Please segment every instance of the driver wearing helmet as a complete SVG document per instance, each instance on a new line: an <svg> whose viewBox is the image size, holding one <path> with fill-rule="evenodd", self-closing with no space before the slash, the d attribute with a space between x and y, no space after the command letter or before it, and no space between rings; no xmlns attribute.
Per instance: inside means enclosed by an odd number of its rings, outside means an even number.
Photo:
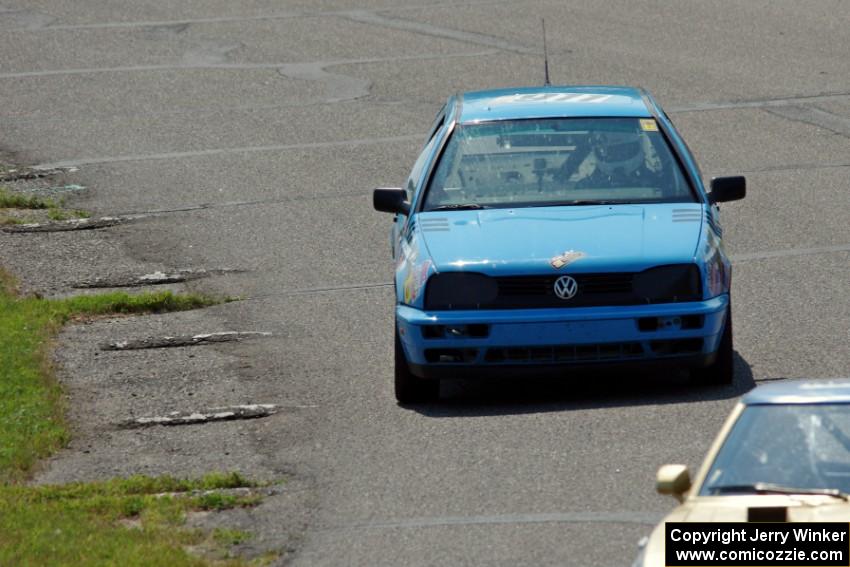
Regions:
<svg viewBox="0 0 850 567"><path fill-rule="evenodd" d="M593 134L591 141L592 150L588 158L593 167L592 171L577 182L577 188L632 187L656 186L658 180L658 173L648 168L646 152L644 146L645 140L636 132L601 132Z"/></svg>

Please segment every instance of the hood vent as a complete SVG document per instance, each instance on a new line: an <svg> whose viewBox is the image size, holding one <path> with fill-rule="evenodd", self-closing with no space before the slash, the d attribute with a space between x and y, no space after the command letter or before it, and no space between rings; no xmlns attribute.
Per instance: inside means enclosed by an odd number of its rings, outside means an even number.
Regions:
<svg viewBox="0 0 850 567"><path fill-rule="evenodd" d="M701 221L703 214L702 210L698 209L672 209L672 218L673 222L697 222Z"/></svg>
<svg viewBox="0 0 850 567"><path fill-rule="evenodd" d="M450 229L448 219L443 217L437 218L430 217L426 218L419 218L420 225L423 232L449 231Z"/></svg>
<svg viewBox="0 0 850 567"><path fill-rule="evenodd" d="M748 508L747 515L747 522L787 522L787 507L754 507Z"/></svg>

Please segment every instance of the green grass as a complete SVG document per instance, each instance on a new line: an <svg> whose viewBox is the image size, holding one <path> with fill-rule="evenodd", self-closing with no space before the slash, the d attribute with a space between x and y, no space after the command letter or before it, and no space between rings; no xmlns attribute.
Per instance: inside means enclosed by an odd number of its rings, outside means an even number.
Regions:
<svg viewBox="0 0 850 567"><path fill-rule="evenodd" d="M85 211L79 210L67 210L56 208L50 208L48 211L48 219L55 221L61 221L75 219L87 218L91 215Z"/></svg>
<svg viewBox="0 0 850 567"><path fill-rule="evenodd" d="M90 215L85 211L76 209L70 210L64 208L64 200L57 201L53 199L34 196L29 196L11 192L6 188L0 186L0 209L13 209L46 210L48 218L53 221L61 221L80 218L88 218ZM19 224L23 221L7 215L3 215L0 219L0 224Z"/></svg>
<svg viewBox="0 0 850 567"><path fill-rule="evenodd" d="M253 534L241 530L225 528L216 528L212 534L213 539L221 545L224 546L233 546L238 545L247 541L253 537Z"/></svg>
<svg viewBox="0 0 850 567"><path fill-rule="evenodd" d="M26 224L27 220L0 214L0 226L8 226L13 225Z"/></svg>
<svg viewBox="0 0 850 567"><path fill-rule="evenodd" d="M0 208L40 209L55 209L61 206L60 204L51 199L47 199L35 196L27 196L11 192L4 187L0 187Z"/></svg>
<svg viewBox="0 0 850 567"><path fill-rule="evenodd" d="M198 479L137 476L100 482L42 486L23 485L39 459L45 457L67 442L68 434L64 420L62 392L51 371L49 353L50 339L61 326L75 317L120 313L149 313L190 309L228 301L194 294L181 295L165 292L132 295L120 292L52 300L17 295L14 279L0 268L0 565L39 566L91 566L98 565L192 567L218 566L237 567L266 564L275 558L274 553L249 562L230 558L230 547L245 541L251 535L237 530L223 529L208 531L186 528L186 516L193 511L215 511L258 505L261 497L220 492L225 489L257 486L237 473L213 473Z"/></svg>
<svg viewBox="0 0 850 567"><path fill-rule="evenodd" d="M207 307L230 301L230 298L217 298L199 294L175 294L169 291L130 294L123 292L113 292L94 295L82 295L50 302L63 322L76 315L135 314L172 312L188 310Z"/></svg>
<svg viewBox="0 0 850 567"><path fill-rule="evenodd" d="M48 303L33 299L18 300L10 292L10 282L7 276L5 289L0 290L0 486L9 482L23 479L37 460L48 455L67 441L68 437L64 424L61 390L52 378L47 350L48 339L57 329L62 320L54 314Z"/></svg>
<svg viewBox="0 0 850 567"><path fill-rule="evenodd" d="M15 296L12 278L0 270L0 485L19 482L27 478L38 459L46 457L69 440L65 424L61 389L54 379L50 363L49 350L51 338L63 324L76 317L116 314L135 314L180 311L209 306L230 300L194 294L178 295L167 291L134 295L121 292L79 296L58 300Z"/></svg>
<svg viewBox="0 0 850 567"><path fill-rule="evenodd" d="M0 486L0 565L67 566L110 565L135 566L241 566L265 563L270 557L251 562L228 558L228 547L244 542L251 535L238 530L220 529L208 532L186 528L185 523L188 512L205 510L210 494L196 495L188 491L218 489L253 485L238 474L212 474L197 480L176 479L171 477L135 477L102 482L30 487L17 485ZM229 497L218 509L252 506L258 501L252 497L217 494ZM205 550L204 556L191 555L188 547Z"/></svg>

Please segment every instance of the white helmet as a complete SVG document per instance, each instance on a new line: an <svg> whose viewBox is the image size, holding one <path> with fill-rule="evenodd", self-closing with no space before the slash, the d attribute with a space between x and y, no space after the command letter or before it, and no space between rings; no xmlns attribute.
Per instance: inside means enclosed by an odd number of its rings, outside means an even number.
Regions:
<svg viewBox="0 0 850 567"><path fill-rule="evenodd" d="M597 165L602 172L607 175L618 173L624 175L629 175L640 167L646 161L643 149L643 141L637 132L604 132L594 136L594 153Z"/></svg>

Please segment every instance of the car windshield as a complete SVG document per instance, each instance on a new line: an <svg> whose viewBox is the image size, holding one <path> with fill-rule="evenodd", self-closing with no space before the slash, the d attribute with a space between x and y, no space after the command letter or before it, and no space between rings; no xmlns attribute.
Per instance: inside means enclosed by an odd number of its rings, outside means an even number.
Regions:
<svg viewBox="0 0 850 567"><path fill-rule="evenodd" d="M814 404L810 405L756 405L747 407L736 422L719 451L700 491L700 495L710 495L757 492L753 487L759 483L802 489L835 489L844 493L850 493L850 404Z"/></svg>
<svg viewBox="0 0 850 567"><path fill-rule="evenodd" d="M697 202L694 195L657 124L653 119L609 118L554 119L549 118L501 121L462 125L456 127L431 178L422 210L470 208L573 205L620 203Z"/></svg>

